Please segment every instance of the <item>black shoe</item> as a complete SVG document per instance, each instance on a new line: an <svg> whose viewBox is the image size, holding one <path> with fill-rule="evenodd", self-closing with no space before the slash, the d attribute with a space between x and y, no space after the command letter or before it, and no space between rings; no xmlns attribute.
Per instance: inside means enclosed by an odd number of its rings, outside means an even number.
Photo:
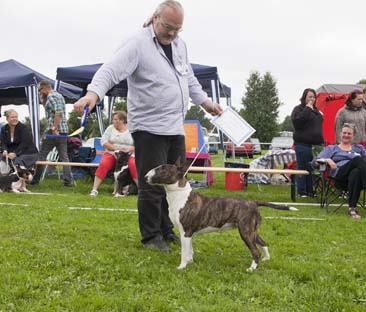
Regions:
<svg viewBox="0 0 366 312"><path fill-rule="evenodd" d="M180 239L175 233L171 232L173 233L169 233L165 235L164 236L164 240L168 243L179 243L180 241Z"/></svg>
<svg viewBox="0 0 366 312"><path fill-rule="evenodd" d="M40 183L38 182L40 181L36 180L33 179L32 181L27 184L33 185L37 185Z"/></svg>
<svg viewBox="0 0 366 312"><path fill-rule="evenodd" d="M171 252L172 250L167 244L161 237L162 236L156 236L143 244L144 247L149 248L153 248L158 250L162 252Z"/></svg>
<svg viewBox="0 0 366 312"><path fill-rule="evenodd" d="M73 187L73 183L71 182L64 182L63 186L68 187Z"/></svg>

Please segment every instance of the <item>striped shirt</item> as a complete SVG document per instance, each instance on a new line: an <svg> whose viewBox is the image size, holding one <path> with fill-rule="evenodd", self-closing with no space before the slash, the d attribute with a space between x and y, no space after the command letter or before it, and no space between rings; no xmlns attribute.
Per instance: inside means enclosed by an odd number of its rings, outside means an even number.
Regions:
<svg viewBox="0 0 366 312"><path fill-rule="evenodd" d="M128 106L128 124L130 132L145 131L159 135L184 135L184 119L188 106L190 97L193 103L199 105L207 100L207 95L195 77L188 59L186 44L178 37L171 43L173 64L166 56L155 35L152 24L122 44L111 59L98 70L87 89L96 93L100 100L115 85L127 78L128 88L127 102Z"/></svg>
<svg viewBox="0 0 366 312"><path fill-rule="evenodd" d="M54 123L54 121L56 114L62 115L61 116L61 121L59 125L58 126L58 130L60 134L67 134L68 132L68 128L66 116L65 101L62 95L55 91L51 91L53 92L48 95L44 108L45 106L45 112L47 121L46 132L51 131Z"/></svg>

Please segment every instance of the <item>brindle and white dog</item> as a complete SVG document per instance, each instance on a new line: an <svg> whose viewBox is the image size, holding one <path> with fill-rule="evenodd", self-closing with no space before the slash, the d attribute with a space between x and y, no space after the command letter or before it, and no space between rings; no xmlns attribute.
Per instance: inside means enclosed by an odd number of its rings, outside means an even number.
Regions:
<svg viewBox="0 0 366 312"><path fill-rule="evenodd" d="M34 172L34 170L29 170L22 166L15 166L15 167L14 171L4 176L0 176L0 192L30 192L25 186L24 182L28 182L32 181Z"/></svg>
<svg viewBox="0 0 366 312"><path fill-rule="evenodd" d="M164 186L169 206L169 217L180 233L181 245L181 262L178 269L184 269L188 263L193 261L193 256L192 235L230 229L237 227L242 239L248 247L252 255L253 259L251 265L247 270L249 272L255 270L258 264L260 255L257 244L262 247L264 254L262 261L269 260L270 256L268 250L267 245L257 232L261 222L261 217L257 207L260 206L265 206L281 210L297 210L296 208L273 204L268 202L252 200L236 197L209 197L193 191L190 185L185 178L185 174L190 164L180 164L179 159L175 165L161 165L149 171L145 177L148 183L154 185L160 185Z"/></svg>
<svg viewBox="0 0 366 312"><path fill-rule="evenodd" d="M128 160L131 154L121 151L117 151L113 154L116 158L116 164L114 172L114 176L115 184L114 191L113 193L115 197L124 196L131 194L137 194L137 186L131 176L128 166Z"/></svg>

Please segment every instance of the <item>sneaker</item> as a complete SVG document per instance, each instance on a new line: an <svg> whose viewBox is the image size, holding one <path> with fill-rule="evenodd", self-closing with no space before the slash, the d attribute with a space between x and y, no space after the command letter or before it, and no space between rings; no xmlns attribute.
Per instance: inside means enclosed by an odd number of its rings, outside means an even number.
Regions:
<svg viewBox="0 0 366 312"><path fill-rule="evenodd" d="M302 198L306 198L309 196L305 194L299 194L298 197Z"/></svg>
<svg viewBox="0 0 366 312"><path fill-rule="evenodd" d="M162 238L161 236L156 236L143 244L144 247L147 248L151 248L156 249L162 252L171 252L172 250L168 245Z"/></svg>
<svg viewBox="0 0 366 312"><path fill-rule="evenodd" d="M65 187L73 187L73 182L64 182L63 185Z"/></svg>
<svg viewBox="0 0 366 312"><path fill-rule="evenodd" d="M89 195L92 197L96 197L98 195L98 191L96 190L92 190Z"/></svg>

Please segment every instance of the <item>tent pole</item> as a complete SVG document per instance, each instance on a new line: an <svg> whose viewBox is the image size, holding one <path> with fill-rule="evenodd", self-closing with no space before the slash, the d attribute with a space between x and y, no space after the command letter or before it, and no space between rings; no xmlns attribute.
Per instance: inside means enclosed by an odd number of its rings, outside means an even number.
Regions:
<svg viewBox="0 0 366 312"><path fill-rule="evenodd" d="M112 118L112 114L113 110L116 97L112 96L108 96L108 124L111 124Z"/></svg>
<svg viewBox="0 0 366 312"><path fill-rule="evenodd" d="M101 108L104 103L104 98L101 102L96 105L96 111L98 123L101 136L103 135L104 131L103 117L102 108Z"/></svg>
<svg viewBox="0 0 366 312"><path fill-rule="evenodd" d="M39 103L39 99L36 85L33 85L25 87L26 95L27 95L29 112L31 126L33 135L34 143L39 150L40 146L40 120Z"/></svg>

